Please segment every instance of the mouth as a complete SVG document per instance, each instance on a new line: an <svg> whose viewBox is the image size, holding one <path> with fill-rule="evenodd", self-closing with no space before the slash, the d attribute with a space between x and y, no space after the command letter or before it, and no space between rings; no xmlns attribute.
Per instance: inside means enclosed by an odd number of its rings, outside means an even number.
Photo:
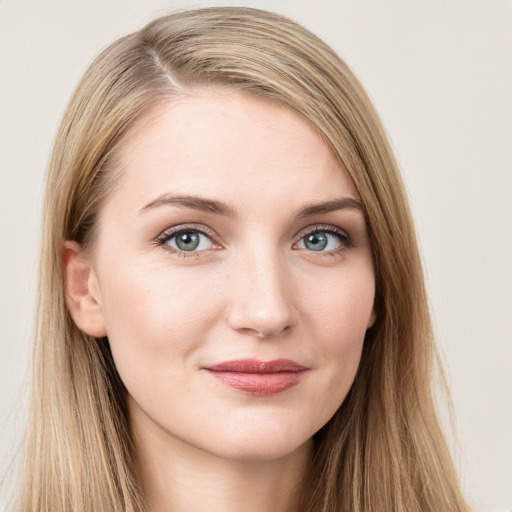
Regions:
<svg viewBox="0 0 512 512"><path fill-rule="evenodd" d="M260 396L277 394L294 386L300 382L300 380L308 368L291 360L281 359L270 361L261 361L253 359L244 359L225 362L203 368L214 378L221 383L241 391L251 394Z"/></svg>

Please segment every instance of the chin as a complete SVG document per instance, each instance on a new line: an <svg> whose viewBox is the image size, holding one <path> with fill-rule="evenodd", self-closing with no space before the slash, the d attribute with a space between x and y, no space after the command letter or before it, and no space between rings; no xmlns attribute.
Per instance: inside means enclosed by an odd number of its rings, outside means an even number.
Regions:
<svg viewBox="0 0 512 512"><path fill-rule="evenodd" d="M208 440L209 449L210 453L226 459L243 461L247 462L270 461L284 458L308 447L312 442L312 434L301 432L294 432L284 426L271 428L244 428L242 424L236 431L224 431L223 435L217 436L211 436ZM212 443L216 438L216 442Z"/></svg>
<svg viewBox="0 0 512 512"><path fill-rule="evenodd" d="M261 439L256 442L253 441L249 444L241 442L239 443L232 443L228 446L224 446L220 452L217 450L215 454L225 459L243 462L257 462L274 461L291 456L302 449L306 449L313 440L309 438L299 444L292 444L288 441L269 441L265 439Z"/></svg>

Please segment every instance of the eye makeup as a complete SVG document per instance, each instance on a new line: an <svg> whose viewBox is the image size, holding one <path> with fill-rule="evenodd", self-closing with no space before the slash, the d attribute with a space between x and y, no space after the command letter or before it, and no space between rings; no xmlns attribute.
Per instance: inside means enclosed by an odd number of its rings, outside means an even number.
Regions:
<svg viewBox="0 0 512 512"><path fill-rule="evenodd" d="M214 231L204 225L184 224L166 230L155 239L155 244L181 258L197 257L204 251L223 249L216 241L218 237ZM294 238L299 239L291 246L295 250L303 250L319 256L334 256L353 247L355 243L346 231L337 226L323 224L306 227Z"/></svg>
<svg viewBox="0 0 512 512"><path fill-rule="evenodd" d="M155 240L156 245L182 258L191 257L198 257L202 251L212 250L217 250L223 247L215 243L214 238L216 237L214 231L202 225L189 224L176 226L166 230L158 236ZM177 237L182 236L180 241ZM183 246L189 245L188 249Z"/></svg>

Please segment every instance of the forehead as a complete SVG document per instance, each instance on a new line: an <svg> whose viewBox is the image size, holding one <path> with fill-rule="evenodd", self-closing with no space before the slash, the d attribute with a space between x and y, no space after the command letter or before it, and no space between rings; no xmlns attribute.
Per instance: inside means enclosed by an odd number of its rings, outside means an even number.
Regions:
<svg viewBox="0 0 512 512"><path fill-rule="evenodd" d="M274 203L279 202L324 200L330 196L342 194L358 198L357 191L345 168L309 123L292 110L277 103L238 92L206 89L158 105L136 124L123 141L118 151L116 164L120 172L120 179L113 191L113 195L131 196L131 200L140 205L153 197L163 193L196 194L236 202Z"/></svg>

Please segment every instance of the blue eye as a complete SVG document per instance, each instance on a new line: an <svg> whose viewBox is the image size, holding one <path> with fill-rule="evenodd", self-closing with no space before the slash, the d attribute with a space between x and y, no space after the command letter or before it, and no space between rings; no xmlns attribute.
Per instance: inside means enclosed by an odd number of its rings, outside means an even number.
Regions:
<svg viewBox="0 0 512 512"><path fill-rule="evenodd" d="M195 252L213 248L213 241L206 235L200 231L191 229L183 229L172 233L167 233L158 241L162 244L168 245L169 247L178 251L191 252Z"/></svg>
<svg viewBox="0 0 512 512"><path fill-rule="evenodd" d="M352 245L347 235L343 233L332 230L318 229L303 236L297 244L297 248L318 252L325 252L334 251L341 248Z"/></svg>

